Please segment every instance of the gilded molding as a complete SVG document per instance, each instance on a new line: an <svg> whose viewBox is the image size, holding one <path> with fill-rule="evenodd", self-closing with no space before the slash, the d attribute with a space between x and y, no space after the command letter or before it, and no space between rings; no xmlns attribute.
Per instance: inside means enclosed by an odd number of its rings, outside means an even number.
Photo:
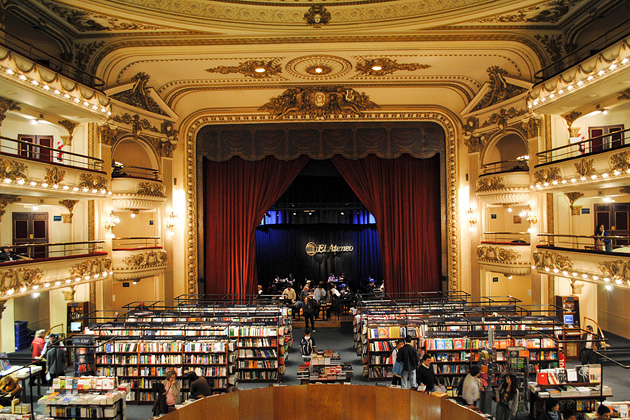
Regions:
<svg viewBox="0 0 630 420"><path fill-rule="evenodd" d="M66 302L72 302L76 299L75 298L77 287L75 286L71 286L68 290L64 289L60 289L63 295Z"/></svg>
<svg viewBox="0 0 630 420"><path fill-rule="evenodd" d="M14 182L20 179L26 180L26 173L28 169L28 165L24 163L10 159L0 158L0 178L5 179L9 179Z"/></svg>
<svg viewBox="0 0 630 420"><path fill-rule="evenodd" d="M514 263L519 259L520 255L518 252L512 249L508 249L503 247L493 246L478 246L477 249L477 259L487 262L498 263Z"/></svg>
<svg viewBox="0 0 630 420"><path fill-rule="evenodd" d="M314 5L304 14L303 18L306 22L306 24L314 28L320 28L325 25L329 23L332 17L331 13L327 10L325 6L321 5Z"/></svg>
<svg viewBox="0 0 630 420"><path fill-rule="evenodd" d="M522 125L523 129L527 134L527 139L538 137L540 134L541 122L540 118L531 117L525 121Z"/></svg>
<svg viewBox="0 0 630 420"><path fill-rule="evenodd" d="M534 179L534 183L539 183L543 184L546 182L560 181L562 177L561 176L561 172L560 168L556 167L551 167L549 168L543 168L535 171L533 175Z"/></svg>
<svg viewBox="0 0 630 420"><path fill-rule="evenodd" d="M380 76L393 73L397 71L413 71L425 69L432 67L431 65L415 63L400 64L395 60L385 57L373 59L363 58L356 64L355 68L357 72L363 75L374 76ZM380 70L375 70L374 67L380 67Z"/></svg>
<svg viewBox="0 0 630 420"><path fill-rule="evenodd" d="M614 261L604 261L599 263L598 267L602 275L611 279L615 279L630 280L630 262L622 260L618 260Z"/></svg>
<svg viewBox="0 0 630 420"><path fill-rule="evenodd" d="M58 185L62 183L66 175L66 171L57 167L53 167L51 168L45 168L44 179L49 185Z"/></svg>
<svg viewBox="0 0 630 420"><path fill-rule="evenodd" d="M286 72L292 76L307 80L322 82L328 80L346 75L350 72L353 66L351 62L341 57L329 55L318 54L298 57L289 61L285 66Z"/></svg>
<svg viewBox="0 0 630 420"><path fill-rule="evenodd" d="M73 137L73 133L78 124L69 120L65 119L65 120L58 121L58 124L65 128L68 131L69 135L67 136L61 136L64 141L64 145L71 146L72 144Z"/></svg>
<svg viewBox="0 0 630 420"><path fill-rule="evenodd" d="M555 62L561 59L565 54L564 38L562 34L554 35L548 35L550 34L542 35L537 34L533 36L537 40L544 46L549 56L550 62Z"/></svg>
<svg viewBox="0 0 630 420"><path fill-rule="evenodd" d="M371 101L365 93L360 93L351 88L347 88L340 86L310 86L312 87L287 89L282 95L275 97L259 108L259 111L267 112L279 119L288 119L292 117L313 117L319 119L329 118L335 115L343 115L360 116L364 111L378 109L378 105Z"/></svg>
<svg viewBox="0 0 630 420"><path fill-rule="evenodd" d="M433 121L441 125L445 132L446 140L445 151L446 169L446 212L447 268L448 284L449 290L461 290L459 245L460 235L459 217L457 213L458 205L457 172L457 139L455 122L451 117L441 112L431 111L411 111L409 112L382 112L377 115L364 114L356 121L384 120L397 121ZM198 271L197 260L204 257L198 255L197 182L197 169L196 140L198 132L203 126L211 124L241 123L269 121L273 121L272 117L244 115L232 115L228 116L199 116L188 122L184 154L186 159L186 224L185 241L186 239L187 292L191 294L198 293Z"/></svg>
<svg viewBox="0 0 630 420"><path fill-rule="evenodd" d="M10 99L0 96L0 128L2 125L2 123L6 117L6 113L9 111L19 111L22 109L18 106L18 102L16 102Z"/></svg>
<svg viewBox="0 0 630 420"><path fill-rule="evenodd" d="M87 71L88 65L93 55L101 48L105 45L105 41L92 41L94 42L78 43L73 43L74 57L74 65L82 70Z"/></svg>
<svg viewBox="0 0 630 420"><path fill-rule="evenodd" d="M117 115L113 117L114 121L122 124L131 125L131 131L121 127L112 128L108 125L100 126L101 142L112 146L121 139L127 136L131 136L136 140L141 140L152 146L159 156L171 158L176 147L178 131L174 129L174 124L170 121L162 121L160 128L155 127L146 119L140 119L139 114L131 115L127 113L121 115ZM141 133L144 129L159 135L150 135ZM160 138L159 134L165 136Z"/></svg>
<svg viewBox="0 0 630 420"><path fill-rule="evenodd" d="M139 253L127 256L122 260L125 265L125 269L137 269L150 268L164 266L167 264L168 260L167 251L149 251L147 252Z"/></svg>
<svg viewBox="0 0 630 420"><path fill-rule="evenodd" d="M6 307L6 300L0 300L0 321L2 318L3 312L5 311ZM4 14L2 14L2 21L4 17Z"/></svg>
<svg viewBox="0 0 630 420"><path fill-rule="evenodd" d="M473 21L476 23L524 23L531 22L556 23L560 21L564 16L568 15L572 7L577 6L581 0L565 0L563 1L549 1L540 5L530 6L519 10L514 14L509 14L480 19Z"/></svg>
<svg viewBox="0 0 630 420"><path fill-rule="evenodd" d="M239 64L238 66L221 66L205 69L206 72L224 74L224 75L236 73L241 74L247 77L256 78L266 78L281 74L282 72L282 68L276 61L276 59L266 61L258 60L249 60ZM257 69L264 69L264 71L257 71Z"/></svg>
<svg viewBox="0 0 630 420"><path fill-rule="evenodd" d="M630 194L630 186L624 186L620 187L620 193L625 194Z"/></svg>
<svg viewBox="0 0 630 420"><path fill-rule="evenodd" d="M63 223L71 223L72 221L74 209L76 205L78 202L78 200L71 200L65 199L67 200L60 200L59 203L60 204L68 209L69 213L70 214L62 214Z"/></svg>
<svg viewBox="0 0 630 420"><path fill-rule="evenodd" d="M149 94L149 89L147 85L151 76L143 72L139 72L132 77L131 80L134 84L132 88L126 91L120 92L111 96L113 98L120 101L141 109L165 116L169 116L168 115ZM145 129L151 127L147 120L142 120L142 124L146 124L150 127L141 126ZM133 117L138 117L137 115Z"/></svg>
<svg viewBox="0 0 630 420"><path fill-rule="evenodd" d="M494 113L480 126L483 128L496 124L501 131L501 132L505 132L508 127L508 121L511 119L528 113L527 109L522 109L518 110L512 107L508 109L502 108L498 113Z"/></svg>
<svg viewBox="0 0 630 420"><path fill-rule="evenodd" d="M142 195L162 198L165 197L165 185L151 182L139 182L137 189L137 194Z"/></svg>
<svg viewBox="0 0 630 420"><path fill-rule="evenodd" d="M535 251L533 254L534 265L538 271L545 270L547 267L551 270L555 269L562 270L573 270L573 263L569 257L558 254L554 252L544 251Z"/></svg>
<svg viewBox="0 0 630 420"><path fill-rule="evenodd" d="M624 151L625 152L618 153L610 156L609 161L610 167L612 171L617 171L624 172L630 169L630 152Z"/></svg>
<svg viewBox="0 0 630 420"><path fill-rule="evenodd" d="M82 189L86 189L86 188L90 190L94 189L98 190L107 189L109 182L108 178L99 175L89 174L80 174L79 183L78 187Z"/></svg>
<svg viewBox="0 0 630 420"><path fill-rule="evenodd" d="M579 199L585 195L581 192L568 192L563 194L569 199L571 211L571 215L574 216L580 215L581 213L582 206L575 206L574 203Z"/></svg>
<svg viewBox="0 0 630 420"><path fill-rule="evenodd" d="M110 258L98 258L94 259L90 259L74 265L69 268L70 276L77 278L81 277L92 276L97 274L100 275L104 272L112 271L112 262Z"/></svg>
<svg viewBox="0 0 630 420"><path fill-rule="evenodd" d="M581 116L582 116L582 112L578 111L573 111L563 116L568 126L570 132L573 122Z"/></svg>
<svg viewBox="0 0 630 420"><path fill-rule="evenodd" d="M583 159L580 161L574 163L575 171L582 177L589 177L596 173L594 166L594 159L586 160L588 159Z"/></svg>
<svg viewBox="0 0 630 420"><path fill-rule="evenodd" d="M39 282L44 276L44 271L38 268L21 268L14 269L16 268L0 269L0 293L4 294L8 291L14 290L14 292L24 288L28 289L33 285Z"/></svg>
<svg viewBox="0 0 630 420"><path fill-rule="evenodd" d="M4 194L0 194L0 220L5 213L6 211L6 207L11 204L17 202L21 201L21 197L20 197L16 195Z"/></svg>
<svg viewBox="0 0 630 420"><path fill-rule="evenodd" d="M489 177L483 177L478 179L477 184L477 188L476 192L482 192L496 190L505 189L505 181L503 177L495 176Z"/></svg>
<svg viewBox="0 0 630 420"><path fill-rule="evenodd" d="M620 92L620 94L617 98L618 101L621 101L630 100L630 88L628 88Z"/></svg>
<svg viewBox="0 0 630 420"><path fill-rule="evenodd" d="M510 84L506 81L504 76L508 74L506 70L496 66L487 67L487 71L489 78L489 83L490 89L473 109L475 111L488 107L516 96L526 91L524 88Z"/></svg>

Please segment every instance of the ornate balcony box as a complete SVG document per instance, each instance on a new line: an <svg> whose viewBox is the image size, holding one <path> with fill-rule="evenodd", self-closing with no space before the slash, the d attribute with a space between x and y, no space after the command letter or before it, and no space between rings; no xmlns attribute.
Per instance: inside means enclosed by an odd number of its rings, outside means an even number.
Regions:
<svg viewBox="0 0 630 420"><path fill-rule="evenodd" d="M477 182L476 195L480 200L489 205L518 204L527 202L530 198L530 180L528 172L520 171L504 172L493 174L481 175Z"/></svg>
<svg viewBox="0 0 630 420"><path fill-rule="evenodd" d="M608 284L619 287L630 287L630 257L629 248L620 248L614 252L573 249L539 245L533 254L534 266L539 273L560 276L576 281L582 281L600 284Z"/></svg>
<svg viewBox="0 0 630 420"><path fill-rule="evenodd" d="M127 249L116 249L112 251L113 257L112 256L113 263L114 279L121 281L135 281L163 273L167 266L168 259L167 252L160 247L149 247L151 248Z"/></svg>
<svg viewBox="0 0 630 420"><path fill-rule="evenodd" d="M114 209L119 210L146 210L160 208L166 201L165 188L163 184L160 180L153 180L144 178L124 177L112 178L111 184L112 194L111 198Z"/></svg>
<svg viewBox="0 0 630 420"><path fill-rule="evenodd" d="M499 273L514 275L525 275L529 274L531 270L530 251L530 244L503 243L499 242L483 242L477 248L477 263L485 269Z"/></svg>
<svg viewBox="0 0 630 420"><path fill-rule="evenodd" d="M74 290L74 286L106 279L112 275L112 262L107 252L94 252L89 254L60 256L58 257L29 259L7 262L0 264L0 298L6 299L54 289L67 288Z"/></svg>

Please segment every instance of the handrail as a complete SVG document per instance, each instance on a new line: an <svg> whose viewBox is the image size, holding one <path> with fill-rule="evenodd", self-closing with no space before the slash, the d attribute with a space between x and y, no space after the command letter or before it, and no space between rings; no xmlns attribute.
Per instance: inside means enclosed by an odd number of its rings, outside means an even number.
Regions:
<svg viewBox="0 0 630 420"><path fill-rule="evenodd" d="M481 165L481 169L484 175L492 174L500 172L516 171L520 172L529 170L528 159L514 159L510 160L507 160L488 163ZM509 165L511 167L506 167Z"/></svg>
<svg viewBox="0 0 630 420"><path fill-rule="evenodd" d="M105 82L100 78L66 61L60 59L18 38L3 30L0 33L2 37L0 45L37 63L38 66L44 67L54 72L60 73L70 78L86 85L102 92ZM50 62L55 62L58 66L53 67ZM43 61L49 62L48 64L41 62ZM33 54L35 50L38 54Z"/></svg>
<svg viewBox="0 0 630 420"><path fill-rule="evenodd" d="M622 40L628 36L628 30L623 31L623 35L616 38L612 41L608 41L608 37L614 32L617 31L630 21L626 20L620 23L607 32L601 35L582 47L576 49L545 67L537 71L534 75L534 77L537 81L535 86L559 74L582 61L592 56L593 48L602 44L596 44L601 40L603 40L604 45L597 50L598 52ZM553 70L570 57L576 57L564 66L560 66L560 70ZM585 55L582 51L586 51Z"/></svg>
<svg viewBox="0 0 630 420"><path fill-rule="evenodd" d="M500 232L483 232L484 235L489 234L502 234L500 235L507 234L513 234L524 235L528 235L531 233L526 231L522 232L504 232L498 231Z"/></svg>
<svg viewBox="0 0 630 420"><path fill-rule="evenodd" d="M535 155L539 158L540 163L536 167L567 158L578 157L595 153L617 149L629 145L625 141L628 137L624 136L619 140L619 144L615 146L609 144L608 147L604 148L604 144L596 146L603 149L600 151L592 151L593 148L592 143L593 141L612 137L614 135L624 134L630 132L630 128L617 131L561 146L539 152ZM555 159L552 153L567 150L567 152L562 154L557 154ZM586 145L589 144L588 151ZM575 157L571 155L575 153ZM608 143L614 143L612 141ZM574 148L574 150L568 150Z"/></svg>
<svg viewBox="0 0 630 420"><path fill-rule="evenodd" d="M52 243L31 243L0 246L0 250L4 251L8 260L1 262L2 266L45 260L47 259L91 254L102 249L103 240L95 240L93 241L72 242ZM26 252L16 252L24 249L26 248ZM5 251L10 250L10 252Z"/></svg>
<svg viewBox="0 0 630 420"><path fill-rule="evenodd" d="M541 246L550 246L558 248L564 248L586 250L602 252L614 252L614 248L624 248L628 247L630 243L630 235L610 235L606 236L600 235L585 235L559 234L539 233L537 236L541 238ZM596 249L596 245L604 245L607 249L607 251Z"/></svg>
<svg viewBox="0 0 630 420"><path fill-rule="evenodd" d="M156 180L160 180L160 174L159 169L153 168L147 168L139 166L118 164L114 163L112 166L112 177L115 178L133 177L134 175L139 176L151 177Z"/></svg>
<svg viewBox="0 0 630 420"><path fill-rule="evenodd" d="M102 171L104 161L101 159L93 157L87 155L83 155L67 151L59 150L55 148L37 144L26 141L0 136L1 140L9 141L29 148L38 149L37 152L27 150L27 155L21 155L20 153L19 146L15 148L12 148L6 144L0 144L0 151L2 152L12 154L22 158L41 161L52 164L61 164L80 168L85 167L88 169ZM87 161L79 163L77 160L68 158L68 164L64 163L56 162L55 159L58 159L59 153L63 156L71 156L83 159ZM34 157L30 155L40 156L42 154L40 150L41 149L50 151L50 160L44 160L38 157ZM57 158L53 157L57 154Z"/></svg>
<svg viewBox="0 0 630 420"><path fill-rule="evenodd" d="M96 244L105 243L105 240L93 240L91 241L71 242L49 243L34 243L30 244L8 245L4 245L0 246L0 248L12 248L10 249L17 248L27 247L46 246L61 246L85 244Z"/></svg>

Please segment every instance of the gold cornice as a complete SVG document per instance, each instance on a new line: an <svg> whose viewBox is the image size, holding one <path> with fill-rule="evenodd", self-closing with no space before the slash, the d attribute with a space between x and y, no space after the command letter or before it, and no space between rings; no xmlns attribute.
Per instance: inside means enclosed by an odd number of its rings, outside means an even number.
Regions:
<svg viewBox="0 0 630 420"><path fill-rule="evenodd" d="M386 112L381 111L376 114L363 115L352 121L434 121L444 129L446 139L445 152L446 197L447 213L446 227L447 249L445 253L448 257L447 266L448 286L449 290L461 290L459 243L459 232L461 228L457 211L458 205L457 172L457 135L460 125L458 118L442 110L428 110L424 111L416 109L403 112L390 111ZM196 141L199 130L206 125L223 124L240 124L268 122L274 121L270 116L234 115L206 115L201 111L182 123L180 127L185 134L185 167L186 221L185 241L186 245L186 276L187 282L186 289L189 294L198 294L197 282L198 278L198 246L197 191L197 168Z"/></svg>
<svg viewBox="0 0 630 420"><path fill-rule="evenodd" d="M17 202L21 201L20 197L16 195L4 194L0 194L0 220L5 213L6 211L6 207L11 204Z"/></svg>

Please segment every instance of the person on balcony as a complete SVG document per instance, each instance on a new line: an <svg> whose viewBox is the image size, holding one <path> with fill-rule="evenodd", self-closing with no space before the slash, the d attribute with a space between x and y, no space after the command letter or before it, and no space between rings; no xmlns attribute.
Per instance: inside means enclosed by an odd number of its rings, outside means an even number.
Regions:
<svg viewBox="0 0 630 420"><path fill-rule="evenodd" d="M611 240L608 238L604 238L610 236L602 223L596 230L594 236L596 237L595 242L596 248L603 251L610 252L612 251Z"/></svg>

